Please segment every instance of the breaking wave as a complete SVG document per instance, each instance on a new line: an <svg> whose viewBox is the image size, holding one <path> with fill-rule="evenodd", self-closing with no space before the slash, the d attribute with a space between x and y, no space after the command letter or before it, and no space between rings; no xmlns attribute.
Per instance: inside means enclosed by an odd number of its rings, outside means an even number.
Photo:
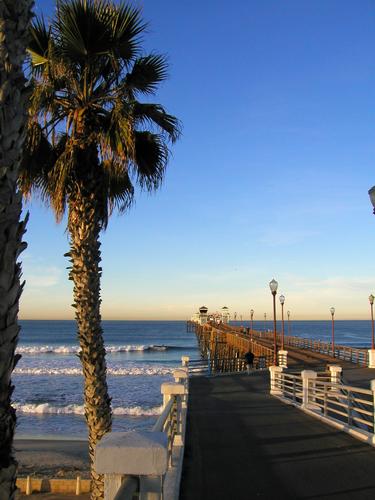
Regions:
<svg viewBox="0 0 375 500"><path fill-rule="evenodd" d="M79 346L63 345L54 346L48 345L43 345L41 346L18 346L17 352L21 354L35 355L42 354L56 354L60 355L65 354L78 354L80 350ZM157 351L182 350L190 349L191 347L159 345L110 345L106 346L106 353L136 352Z"/></svg>
<svg viewBox="0 0 375 500"><path fill-rule="evenodd" d="M42 403L38 404L28 403L23 404L19 403L14 403L13 406L18 412L26 414L69 414L84 415L84 406L82 405L72 404L64 406L55 406L48 403ZM159 406L151 408L144 408L140 406L135 406L133 407L116 407L112 409L114 415L144 416L156 416L160 414L162 410L162 406Z"/></svg>
<svg viewBox="0 0 375 500"><path fill-rule="evenodd" d="M114 376L147 376L170 375L175 368L171 368L154 366L131 366L133 367L121 368L107 368L107 374ZM20 375L69 375L78 376L82 375L82 369L78 367L33 367L25 368L17 367L13 373Z"/></svg>

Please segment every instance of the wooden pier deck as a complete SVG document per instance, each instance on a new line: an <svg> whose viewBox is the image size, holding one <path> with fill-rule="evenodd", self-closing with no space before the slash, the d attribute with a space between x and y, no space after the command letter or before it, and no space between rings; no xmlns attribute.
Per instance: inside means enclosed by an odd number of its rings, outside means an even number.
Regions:
<svg viewBox="0 0 375 500"><path fill-rule="evenodd" d="M225 324L208 323L203 325L199 325L188 321L188 331L194 331L197 337L198 344L202 358L208 359L211 371L222 372L240 371L245 370L244 354L251 350L255 356L256 366L260 361L266 366L274 365L274 341L272 332L261 332ZM287 352L287 361L288 367L298 369L323 367L332 364L339 364L344 367L354 366L363 367L368 366L368 349L336 345L333 349L330 343L290 336L285 336L284 348ZM281 349L282 342L280 333L276 334L277 342L277 350Z"/></svg>
<svg viewBox="0 0 375 500"><path fill-rule="evenodd" d="M212 377L199 377L191 379L185 453L180 494L180 500L232 500L247 500L253 498L272 500L316 499L361 500L375 498L375 449L279 400L269 395L268 371L259 371L249 376L241 374ZM344 378L356 378L367 384L372 372L364 368L354 369L344 370Z"/></svg>

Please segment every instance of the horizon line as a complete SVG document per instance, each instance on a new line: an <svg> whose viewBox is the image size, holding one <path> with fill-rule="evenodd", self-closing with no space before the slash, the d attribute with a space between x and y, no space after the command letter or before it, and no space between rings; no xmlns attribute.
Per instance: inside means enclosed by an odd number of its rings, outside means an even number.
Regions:
<svg viewBox="0 0 375 500"><path fill-rule="evenodd" d="M191 320L185 318L173 319L151 319L129 318L124 319L112 318L102 318L102 321L164 321L185 321L187 322ZM18 318L18 321L71 321L75 322L77 321L73 318ZM306 319L296 318L290 320L291 324L294 321L327 321L332 322L331 318L322 318ZM348 318L336 319L335 317L335 322L342 321L371 321L371 318ZM248 319L237 320L235 321L230 319L230 323L248 323L252 320L249 317ZM264 319L255 320L254 318L254 323L264 323ZM267 319L265 323L273 323L273 318L271 319ZM275 320L281 323L281 317ZM288 319L283 322L287 323Z"/></svg>

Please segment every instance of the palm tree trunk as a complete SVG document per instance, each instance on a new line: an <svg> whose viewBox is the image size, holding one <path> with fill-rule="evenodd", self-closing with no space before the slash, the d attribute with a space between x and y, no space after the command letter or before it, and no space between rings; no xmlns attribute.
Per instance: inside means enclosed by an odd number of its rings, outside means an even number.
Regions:
<svg viewBox="0 0 375 500"><path fill-rule="evenodd" d="M95 187L90 187L90 181L85 179L85 188L78 188L76 193L70 197L68 228L71 240L71 249L69 254L72 264L70 276L74 283L74 306L76 310L76 318L81 351L79 356L82 364L84 379L84 390L85 412L88 427L89 439L89 452L91 463L91 499L104 498L104 484L103 477L95 472L93 465L94 454L96 445L103 435L111 430L111 409L106 380L106 364L100 312L100 283L101 271L100 264L101 258L99 236L101 228L98 212L98 199ZM99 184L94 179L91 184Z"/></svg>
<svg viewBox="0 0 375 500"><path fill-rule="evenodd" d="M26 118L27 91L25 89L25 80L22 69L26 51L29 24L32 14L33 0L1 0L0 5L0 500L10 500L14 499L17 465L12 448L16 419L15 411L10 404L14 387L11 382L11 374L19 358L15 353L18 340L19 328L17 320L19 301L23 286L20 282L21 268L16 259L27 245L21 241L25 230L26 220L20 223L21 205L21 197L17 190L17 179L19 164L22 156Z"/></svg>

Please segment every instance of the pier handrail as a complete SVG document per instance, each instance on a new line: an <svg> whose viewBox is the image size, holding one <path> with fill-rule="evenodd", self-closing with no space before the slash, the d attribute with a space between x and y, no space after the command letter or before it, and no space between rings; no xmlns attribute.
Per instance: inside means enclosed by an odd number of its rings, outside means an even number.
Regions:
<svg viewBox="0 0 375 500"><path fill-rule="evenodd" d="M184 440L186 423L188 388L188 370L189 360L188 356L182 356L182 367L173 372L174 382L164 382L161 386L161 392L163 396L163 409L152 429L147 431L111 432L106 434L96 446L95 457L95 468L97 472L104 475L105 492L103 500L132 500L135 493L140 493L140 498L162 498L166 500L174 500L178 496L184 450Z"/></svg>
<svg viewBox="0 0 375 500"><path fill-rule="evenodd" d="M334 352L332 354L332 344L328 342L300 337L294 336L290 336L284 335L284 345L309 350L323 354L330 355L334 354L334 357L344 361L348 361L361 366L368 366L368 350L366 349L349 346L339 345L335 345ZM252 336L261 339L273 340L273 332L262 332L253 330ZM281 342L281 335L277 333L277 341L279 345Z"/></svg>
<svg viewBox="0 0 375 500"><path fill-rule="evenodd" d="M175 409L176 398L174 395L169 401L158 418L152 429L153 432L163 432L165 428L167 421L168 418L170 418L172 413Z"/></svg>
<svg viewBox="0 0 375 500"><path fill-rule="evenodd" d="M375 400L375 381L371 381L371 390L360 387L328 381L325 376L319 377L317 372L306 370L299 375L284 372L280 367L271 367L271 394L300 408L312 415L375 446L375 426L374 422L375 414L374 404Z"/></svg>

